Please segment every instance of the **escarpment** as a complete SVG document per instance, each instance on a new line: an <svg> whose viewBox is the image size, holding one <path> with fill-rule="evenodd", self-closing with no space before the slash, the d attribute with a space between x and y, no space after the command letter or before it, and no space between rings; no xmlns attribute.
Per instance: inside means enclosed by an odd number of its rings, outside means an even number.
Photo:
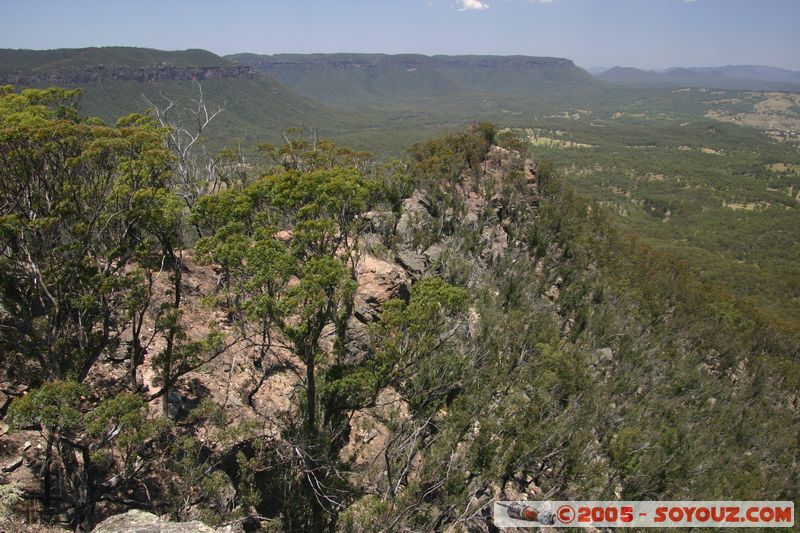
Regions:
<svg viewBox="0 0 800 533"><path fill-rule="evenodd" d="M165 81L191 80L196 81L219 79L258 79L264 76L244 65L204 66L191 67L169 66L133 67L96 65L79 68L56 69L41 73L31 72L0 72L0 83L23 86L36 86L50 84L69 86L92 84L98 84L111 81L131 81L143 83L153 83Z"/></svg>

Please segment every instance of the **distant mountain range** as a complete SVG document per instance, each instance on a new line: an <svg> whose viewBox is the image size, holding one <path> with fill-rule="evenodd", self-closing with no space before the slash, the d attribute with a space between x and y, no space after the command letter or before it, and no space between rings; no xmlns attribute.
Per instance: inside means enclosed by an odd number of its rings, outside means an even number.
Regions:
<svg viewBox="0 0 800 533"><path fill-rule="evenodd" d="M626 67L615 67L594 75L600 80L615 84L661 86L703 87L736 90L749 90L800 91L800 71L794 71L767 66L755 65L734 65L715 67L673 68L664 71L644 70Z"/></svg>
<svg viewBox="0 0 800 533"><path fill-rule="evenodd" d="M78 87L84 92L79 106L83 114L99 117L108 123L114 123L116 119L132 112L144 112L148 106L146 100L163 104L162 94L183 105L189 105L194 95L191 80L201 80L206 100L213 105L222 105L226 108L209 130L214 139L225 139L226 144L245 138L246 142L279 140L280 132L290 127L313 127L323 132L340 130L347 127L347 117L326 107L318 101L302 96L288 89L272 77L204 50L166 51L142 48L118 47L45 50L18 50L0 49L0 84L11 84L22 88L51 86Z"/></svg>
<svg viewBox="0 0 800 533"><path fill-rule="evenodd" d="M0 49L0 83L24 87L66 86L82 88L81 111L110 123L126 113L146 110L145 97L156 102L164 95L184 103L192 100L191 80L201 80L208 101L225 104L226 110L214 126L229 140L246 136L248 140L279 141L281 131L294 126L312 128L322 135L338 137L340 141L382 152L382 140L396 147L399 135L418 140L420 129L436 131L482 120L525 123L530 115L583 104L588 98L605 95L607 86L567 59L523 56L450 56L347 54L270 55L240 54L222 57L204 50L164 51L141 48L111 47L33 51Z"/></svg>
<svg viewBox="0 0 800 533"><path fill-rule="evenodd" d="M399 102L482 93L497 96L528 95L533 93L569 90L578 87L600 87L593 77L569 60L558 58L519 56L446 56L359 54L262 55L250 54L238 54L225 57L236 63L249 66L269 74L291 89L329 104L391 104Z"/></svg>
<svg viewBox="0 0 800 533"><path fill-rule="evenodd" d="M247 144L280 141L280 133L290 127L305 127L343 143L384 154L419 139L420 131L437 132L484 120L525 128L534 116L547 116L575 109L588 109L626 99L633 93L676 87L707 87L730 89L800 91L800 73L770 67L752 66L682 69L659 72L616 67L594 76L567 59L523 56L446 56L362 54L287 54L273 55L239 54L222 57L205 50L165 51L143 48L105 47L97 48L45 50L0 50L0 84L10 84L21 88L54 86L82 88L81 112L113 123L119 116L147 110L147 100L163 102L161 94L188 105L193 97L192 80L202 80L207 101L225 106L225 111L209 131L209 145L241 139Z"/></svg>

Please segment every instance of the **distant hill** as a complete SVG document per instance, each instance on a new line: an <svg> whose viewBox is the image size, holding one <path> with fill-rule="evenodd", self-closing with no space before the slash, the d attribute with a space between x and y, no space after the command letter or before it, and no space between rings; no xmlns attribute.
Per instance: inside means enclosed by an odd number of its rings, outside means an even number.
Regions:
<svg viewBox="0 0 800 533"><path fill-rule="evenodd" d="M677 86L700 87L735 90L759 90L800 92L800 72L759 65L680 68L673 68L660 72L623 67L615 67L596 75L596 78L609 83L646 86Z"/></svg>
<svg viewBox="0 0 800 533"><path fill-rule="evenodd" d="M0 50L0 83L24 87L66 86L83 88L81 111L111 123L121 115L146 109L145 97L155 101L162 94L187 103L192 97L191 80L201 80L208 100L225 104L226 110L209 131L211 145L243 138L247 141L279 141L281 131L293 125L312 129L341 143L390 155L419 139L422 131L433 134L485 120L507 125L524 125L536 114L564 112L605 97L607 86L567 59L519 56L447 56L360 54L293 54L271 55L241 54L223 57L204 50L165 51L125 47L43 50Z"/></svg>
<svg viewBox="0 0 800 533"><path fill-rule="evenodd" d="M141 48L117 47L44 50L0 50L0 84L11 84L20 88L51 86L80 87L84 93L79 106L83 114L99 117L109 123L128 113L146 111L146 98L157 103L162 94L178 102L188 103L193 97L192 80L202 80L206 99L210 104L224 105L225 111L212 125L208 132L212 139L212 146L244 138L251 142L279 140L281 132L290 127L309 127L324 133L339 131L346 126L343 115L333 112L320 103L291 91L270 76L244 65L239 65L205 50L166 51Z"/></svg>
<svg viewBox="0 0 800 533"><path fill-rule="evenodd" d="M145 48L127 47L91 47L76 49L32 50L16 49L0 49L0 73L8 73L33 74L39 72L49 72L62 69L81 69L89 67L106 66L137 68L163 66L187 67L194 66L218 66L229 65L230 61L208 51L199 49L192 49L181 51L165 51Z"/></svg>
<svg viewBox="0 0 800 533"><path fill-rule="evenodd" d="M517 96L598 86L597 80L569 60L557 58L516 56L443 56L360 54L259 55L253 54L236 54L225 58L270 74L291 89L326 103L341 105L388 104L408 102L432 98L470 95Z"/></svg>
<svg viewBox="0 0 800 533"><path fill-rule="evenodd" d="M768 66L758 65L730 65L722 67L710 67L688 68L687 70L698 72L712 72L721 74L729 78L755 80L770 82L775 82L800 83L800 71L795 71Z"/></svg>

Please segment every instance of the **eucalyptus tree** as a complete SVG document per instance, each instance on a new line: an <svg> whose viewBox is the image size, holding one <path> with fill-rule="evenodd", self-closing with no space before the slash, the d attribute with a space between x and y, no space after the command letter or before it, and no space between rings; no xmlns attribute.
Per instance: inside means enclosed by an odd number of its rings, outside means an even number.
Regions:
<svg viewBox="0 0 800 533"><path fill-rule="evenodd" d="M270 351L273 344L282 345L298 359L303 368L298 370L305 393L299 405L304 416L299 431L287 430L284 438L292 445L289 487L298 485L304 489L310 514L286 519L293 524L303 523L313 530L321 531L325 524L324 509L332 510L333 515L344 507L341 498L332 494L328 483L335 459L325 438L319 411L318 368L329 356L320 344L325 328L331 325L339 337L333 349L340 350L343 346L344 324L351 315L356 285L354 271L357 260L357 223L359 214L366 210L371 185L355 168L336 168L302 172L295 170L266 175L243 190L227 191L201 199L193 211L193 219L207 234L196 246L206 260L217 262L223 268L225 300L242 320L257 327L262 351Z"/></svg>
<svg viewBox="0 0 800 533"><path fill-rule="evenodd" d="M72 381L52 381L15 400L9 410L9 420L15 429L34 428L41 432L45 445L40 472L43 488L43 502L46 515L54 509L54 492L58 489L58 498L68 505L66 509L70 524L76 531L90 531L94 525L95 508L98 502L104 499L116 501L119 493L141 482L148 469L143 459L149 444L167 425L166 419L148 418L146 403L140 396L132 393L124 393L101 402L94 408L89 407L90 390L85 385Z"/></svg>
<svg viewBox="0 0 800 533"><path fill-rule="evenodd" d="M148 191L166 191L170 157L163 145L163 133L151 120L140 116L127 117L115 127L107 127L95 120L79 118L75 108L80 92L61 89L27 90L17 94L8 87L0 89L0 261L3 273L0 283L3 331L0 341L5 355L16 358L30 375L20 376L21 381L32 382L57 378L84 380L103 353L118 346L128 322L123 311L130 302L126 294L136 283L131 268L141 251L146 232L137 199Z"/></svg>

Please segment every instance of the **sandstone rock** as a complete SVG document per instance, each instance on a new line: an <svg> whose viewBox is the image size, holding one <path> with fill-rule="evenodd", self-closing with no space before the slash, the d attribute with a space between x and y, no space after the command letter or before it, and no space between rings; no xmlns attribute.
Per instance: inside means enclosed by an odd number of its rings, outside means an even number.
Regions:
<svg viewBox="0 0 800 533"><path fill-rule="evenodd" d="M224 533L232 533L235 529L231 526L226 526L219 528L214 528L206 525L199 521L183 522L170 522L151 513L139 510L131 510L123 514L113 516L100 523L92 532L97 533Z"/></svg>
<svg viewBox="0 0 800 533"><path fill-rule="evenodd" d="M356 272L358 284L354 299L354 312L356 317L363 322L367 323L375 320L379 317L381 305L394 297L407 298L410 280L406 272L399 266L366 254L359 261Z"/></svg>
<svg viewBox="0 0 800 533"><path fill-rule="evenodd" d="M408 244L413 240L414 230L418 227L427 225L431 222L432 218L429 211L430 204L421 192L415 190L412 196L403 201L402 209L402 213L395 228L395 232L402 242Z"/></svg>
<svg viewBox="0 0 800 533"><path fill-rule="evenodd" d="M444 252L444 247L438 244L434 244L425 250L424 254L426 258L429 265L431 265L438 262Z"/></svg>
<svg viewBox="0 0 800 533"><path fill-rule="evenodd" d="M487 260L491 258L491 260L496 260L504 255L508 247L508 235L502 227L498 226L488 226L482 231L482 236L485 246L481 254L482 259Z"/></svg>
<svg viewBox="0 0 800 533"><path fill-rule="evenodd" d="M179 417L183 410L183 400L180 394L174 389L170 389L168 392L168 416L173 419Z"/></svg>
<svg viewBox="0 0 800 533"><path fill-rule="evenodd" d="M554 301L558 299L560 295L560 288L563 283L563 280L561 276L559 276L554 284L545 292L545 296L552 301Z"/></svg>
<svg viewBox="0 0 800 533"><path fill-rule="evenodd" d="M275 233L275 238L280 241L283 242L289 242L292 240L293 236L293 231L291 230L282 230Z"/></svg>
<svg viewBox="0 0 800 533"><path fill-rule="evenodd" d="M6 410L11 400L10 399L8 395L4 392L0 391L0 413L5 413Z"/></svg>
<svg viewBox="0 0 800 533"><path fill-rule="evenodd" d="M350 421L350 432L347 445L340 452L340 460L345 461L351 461L353 468L351 476L353 481L370 486L376 485L383 467L380 457L389 441L391 432L386 423L391 420L407 421L410 417L407 404L393 388L386 388L380 392L374 406L356 411Z"/></svg>
<svg viewBox="0 0 800 533"><path fill-rule="evenodd" d="M535 185L537 181L537 171L538 171L536 162L529 159L524 161L524 169L526 181L529 185Z"/></svg>
<svg viewBox="0 0 800 533"><path fill-rule="evenodd" d="M348 320L345 335L345 363L356 363L367 357L369 353L369 336L366 324L353 317L352 317Z"/></svg>
<svg viewBox="0 0 800 533"><path fill-rule="evenodd" d="M391 211L375 210L363 214L361 217L365 221L367 226L365 229L370 232L380 234L386 233L391 227L394 216Z"/></svg>
<svg viewBox="0 0 800 533"><path fill-rule="evenodd" d="M2 467L2 471L7 473L12 472L18 468L23 464L23 457L19 456L13 459L8 463Z"/></svg>
<svg viewBox="0 0 800 533"><path fill-rule="evenodd" d="M415 279L419 279L426 271L428 266L428 262L425 256L426 255L418 254L410 250L405 250L397 253L395 259L405 270L409 274Z"/></svg>
<svg viewBox="0 0 800 533"><path fill-rule="evenodd" d="M481 317L477 310L473 307L470 307L468 311L467 318L468 333L469 337L474 338L478 334L479 330L480 323Z"/></svg>
<svg viewBox="0 0 800 533"><path fill-rule="evenodd" d="M464 201L465 213L461 223L466 226L473 226L477 224L486 206L486 200L481 196L475 193L470 193Z"/></svg>
<svg viewBox="0 0 800 533"><path fill-rule="evenodd" d="M613 351L609 347L605 347L600 349L596 350L596 356L595 358L597 363L602 364L608 363L612 361L614 356Z"/></svg>

